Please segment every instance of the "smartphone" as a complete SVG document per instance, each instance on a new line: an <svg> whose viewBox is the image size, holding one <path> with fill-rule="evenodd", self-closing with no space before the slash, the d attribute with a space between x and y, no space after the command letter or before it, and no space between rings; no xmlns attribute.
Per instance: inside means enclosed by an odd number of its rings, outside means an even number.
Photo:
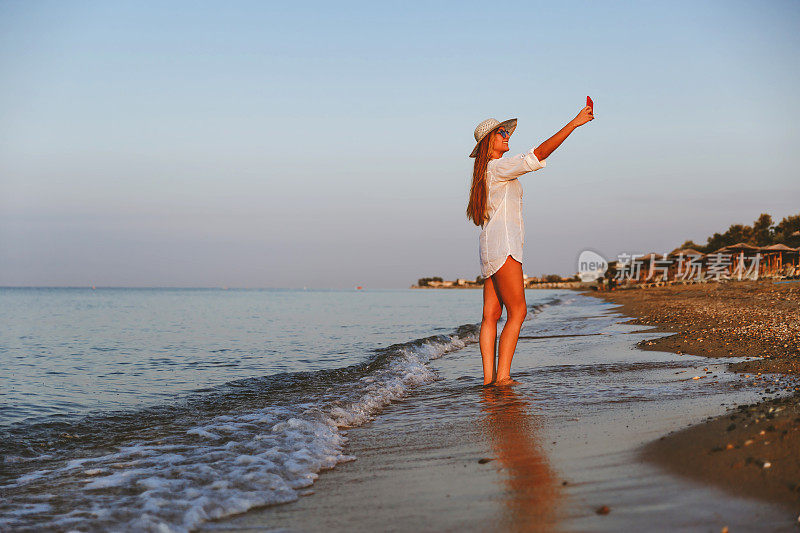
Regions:
<svg viewBox="0 0 800 533"><path fill-rule="evenodd" d="M588 96L587 95L586 105L589 106L593 111L593 103L592 99Z"/></svg>

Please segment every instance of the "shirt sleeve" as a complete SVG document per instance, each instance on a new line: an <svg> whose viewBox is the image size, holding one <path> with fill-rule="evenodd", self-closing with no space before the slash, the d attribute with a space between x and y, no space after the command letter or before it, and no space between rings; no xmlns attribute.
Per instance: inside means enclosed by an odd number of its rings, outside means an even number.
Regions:
<svg viewBox="0 0 800 533"><path fill-rule="evenodd" d="M546 166L546 161L539 161L534 152L534 147L527 152L512 157L496 159L489 162L491 170L495 178L505 181L515 179L524 174L533 171L538 170Z"/></svg>

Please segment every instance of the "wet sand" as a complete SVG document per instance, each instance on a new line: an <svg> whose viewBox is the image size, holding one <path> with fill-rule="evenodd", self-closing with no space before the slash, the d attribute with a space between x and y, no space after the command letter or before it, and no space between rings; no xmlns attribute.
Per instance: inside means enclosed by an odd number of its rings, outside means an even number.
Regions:
<svg viewBox="0 0 800 533"><path fill-rule="evenodd" d="M260 509L227 520L206 524L205 531L608 531L653 529L719 531L726 526L732 531L794 531L796 516L790 507L741 495L680 475L657 463L643 460L642 449L668 432L695 425L735 405L758 401L762 389L724 370L726 365L706 358L634 349L637 341L651 341L662 334L642 333L640 327L618 324L623 318L607 303L573 293L576 304L546 309L524 324L522 335L539 338L520 339L513 368L520 385L499 390L481 387L479 349L474 344L431 363L441 379L415 390L402 401L394 403L369 424L349 430L347 451L358 459L322 473L307 495L294 503ZM708 378L692 380L701 373Z"/></svg>
<svg viewBox="0 0 800 533"><path fill-rule="evenodd" d="M781 504L796 513L800 513L800 394L800 347L800 283L777 283L761 281L635 289L590 294L621 305L620 311L635 318L628 323L652 326L668 334L659 339L640 342L641 349L724 358L735 356L759 356L730 364L729 368L760 389L760 402L739 405L723 415L706 422L671 434L648 445L644 451L644 457L673 471L701 482L713 484L731 493Z"/></svg>

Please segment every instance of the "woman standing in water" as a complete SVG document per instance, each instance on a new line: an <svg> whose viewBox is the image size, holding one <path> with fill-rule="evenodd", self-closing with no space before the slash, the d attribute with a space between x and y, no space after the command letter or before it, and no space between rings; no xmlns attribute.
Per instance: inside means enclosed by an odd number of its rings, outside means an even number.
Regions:
<svg viewBox="0 0 800 533"><path fill-rule="evenodd" d="M482 228L479 244L481 274L485 280L483 292L483 311L479 343L483 361L484 385L507 385L518 383L510 377L510 368L522 323L527 313L523 282L522 255L524 240L524 225L522 215L522 187L517 178L523 174L543 168L547 157L578 127L594 119L593 108L587 105L579 114L553 136L534 149L513 157L503 158L503 154L509 150L508 142L517 125L517 119L510 119L501 123L495 119L488 119L480 123L475 130L474 135L477 143L470 156L475 158L472 184L467 211L468 218ZM498 322L505 304L507 319L500 336L497 363L495 367L495 347Z"/></svg>

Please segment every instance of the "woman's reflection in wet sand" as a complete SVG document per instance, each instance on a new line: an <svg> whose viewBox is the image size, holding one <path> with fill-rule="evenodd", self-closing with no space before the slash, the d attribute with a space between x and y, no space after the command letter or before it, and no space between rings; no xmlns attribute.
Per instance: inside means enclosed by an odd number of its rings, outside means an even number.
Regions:
<svg viewBox="0 0 800 533"><path fill-rule="evenodd" d="M529 413L529 406L522 396L510 387L485 387L482 392L482 408L486 414L487 427L497 458L502 466L506 485L505 501L508 511L502 519L502 529L518 531L552 531L556 529L556 508L559 501L559 486L545 456L538 446L535 434L535 417Z"/></svg>

